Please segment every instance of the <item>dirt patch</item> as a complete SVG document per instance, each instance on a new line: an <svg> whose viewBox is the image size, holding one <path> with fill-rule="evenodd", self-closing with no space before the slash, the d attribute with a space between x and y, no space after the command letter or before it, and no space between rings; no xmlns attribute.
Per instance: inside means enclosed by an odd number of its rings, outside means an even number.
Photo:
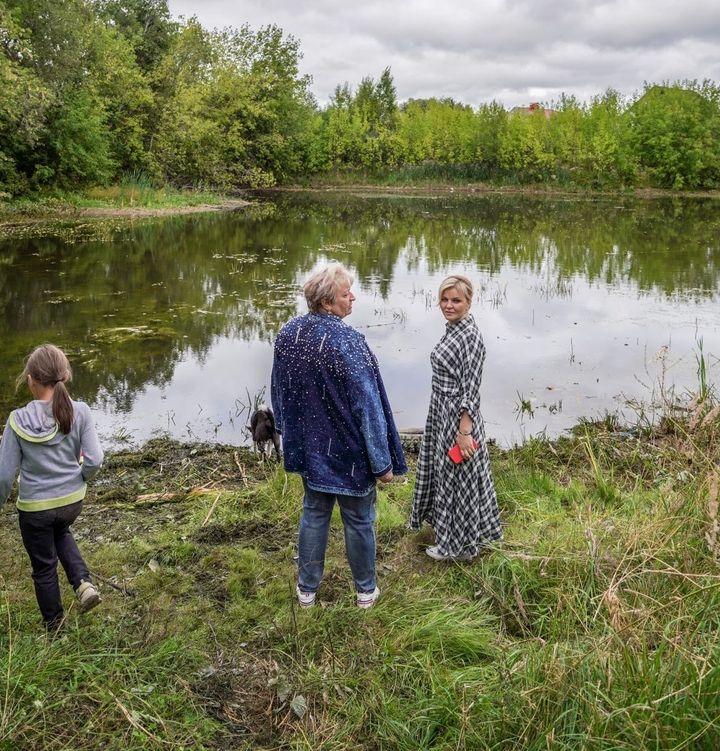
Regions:
<svg viewBox="0 0 720 751"><path fill-rule="evenodd" d="M77 539L92 541L95 545L109 542L116 543L123 543L144 537L154 531L179 522L188 514L187 509L176 507L165 507L161 513L149 514L139 513L136 508L110 507L86 507L73 527Z"/></svg>
<svg viewBox="0 0 720 751"><path fill-rule="evenodd" d="M268 470L247 448L216 444L196 443L184 444L165 438L149 440L141 449L116 452L108 455L103 471L89 494L89 503L132 503L148 506L170 502L193 492L211 492L215 490L239 490L254 482L265 480Z"/></svg>
<svg viewBox="0 0 720 751"><path fill-rule="evenodd" d="M218 743L217 748L227 748L227 742L254 739L260 743L271 743L277 734L277 718L273 712L276 697L270 682L276 673L276 667L272 661L246 658L226 660L220 655L218 664L205 668L192 688L209 715L220 721L225 729L222 740Z"/></svg>
<svg viewBox="0 0 720 751"><path fill-rule="evenodd" d="M240 541L254 547L261 547L264 552L273 552L283 549L294 540L296 533L294 526L283 524L275 524L265 519L251 518L228 525L218 524L210 524L198 530L194 534L192 538L196 543L215 545L231 543Z"/></svg>
<svg viewBox="0 0 720 751"><path fill-rule="evenodd" d="M248 449L214 444L183 444L163 438L150 440L139 450L117 452L109 454L102 472L91 486L85 501L84 510L75 526L78 538L94 543L125 542L146 537L150 533L180 522L190 511L185 500L228 491L238 491L265 479L267 468L259 464ZM291 533L259 519L225 528L212 523L199 531L197 542L216 544L238 540L248 540L248 545L262 540L263 549L276 550L285 546Z"/></svg>
<svg viewBox="0 0 720 751"><path fill-rule="evenodd" d="M305 715L305 719L298 717L291 705L299 694L292 689L289 681L281 674L276 662L268 657L245 655L229 658L219 653L215 665L210 665L200 671L200 676L191 687L208 714L222 723L223 729L213 748L220 749L245 748L248 742L253 742L253 748L283 748L283 738L292 735L303 722L310 719L310 711Z"/></svg>
<svg viewBox="0 0 720 751"><path fill-rule="evenodd" d="M376 556L378 561L382 561L392 556L395 552L399 541L408 535L408 531L405 528L400 527L382 531L377 533L376 545L377 551Z"/></svg>
<svg viewBox="0 0 720 751"><path fill-rule="evenodd" d="M344 602L351 602L350 598L354 597L355 588L349 568L346 564L339 567L326 568L318 594L318 600L320 607L334 606Z"/></svg>

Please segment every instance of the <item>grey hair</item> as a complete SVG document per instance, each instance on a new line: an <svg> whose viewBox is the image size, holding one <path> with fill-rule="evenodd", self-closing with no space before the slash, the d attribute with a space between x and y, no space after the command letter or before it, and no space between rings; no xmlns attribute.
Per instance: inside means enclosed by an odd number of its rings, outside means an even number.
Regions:
<svg viewBox="0 0 720 751"><path fill-rule="evenodd" d="M467 277L459 275L453 275L445 278L439 286L438 301L446 290L453 288L457 289L459 293L463 296L468 303L472 303L473 293L473 287L472 283Z"/></svg>
<svg viewBox="0 0 720 751"><path fill-rule="evenodd" d="M340 262L333 262L319 269L305 282L303 290L310 312L316 313L323 310L322 302L333 303L342 282L352 285L354 278Z"/></svg>

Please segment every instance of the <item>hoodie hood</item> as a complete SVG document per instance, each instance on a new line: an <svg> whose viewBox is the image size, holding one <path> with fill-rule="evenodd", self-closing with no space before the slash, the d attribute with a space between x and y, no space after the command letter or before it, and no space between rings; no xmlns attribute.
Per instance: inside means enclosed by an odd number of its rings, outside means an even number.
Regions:
<svg viewBox="0 0 720 751"><path fill-rule="evenodd" d="M35 400L27 405L12 412L10 416L10 426L19 437L29 442L40 443L55 442L62 439L63 434L59 433L58 425L52 414L52 402Z"/></svg>

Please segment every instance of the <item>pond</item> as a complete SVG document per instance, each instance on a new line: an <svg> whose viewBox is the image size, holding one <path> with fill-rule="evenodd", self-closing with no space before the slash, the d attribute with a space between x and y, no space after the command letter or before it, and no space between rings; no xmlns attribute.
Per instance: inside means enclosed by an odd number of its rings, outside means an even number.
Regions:
<svg viewBox="0 0 720 751"><path fill-rule="evenodd" d="M26 398L14 390L14 380L29 349L46 340L66 348L76 371L71 393L94 407L101 433L109 443L139 442L162 430L180 439L244 443L248 402L269 388L273 338L284 321L306 310L299 286L315 265L329 259L343 261L356 275L354 312L346 321L361 330L377 355L399 428L423 427L430 386L429 352L445 330L435 294L439 281L451 271L469 275L477 287L473 310L487 345L482 401L488 435L507 445L543 431L555 436L584 417L592 418L657 402L661 396L697 388L700 355L713 379L720 354L719 278L720 270L720 201L710 199L552 198L493 196L422 197L317 193L263 195L250 209L117 225L98 233L91 228L41 226L27 236L0 241L0 328L4 350L0 366L0 416Z"/></svg>

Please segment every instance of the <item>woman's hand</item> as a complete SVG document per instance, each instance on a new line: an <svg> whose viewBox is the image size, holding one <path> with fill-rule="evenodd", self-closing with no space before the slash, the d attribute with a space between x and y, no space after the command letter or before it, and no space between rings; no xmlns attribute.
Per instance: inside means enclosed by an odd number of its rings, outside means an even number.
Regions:
<svg viewBox="0 0 720 751"><path fill-rule="evenodd" d="M460 417L458 434L457 435L457 442L464 460L468 459L475 453L476 449L473 444L473 438L471 434L473 427L473 422L467 411L463 410Z"/></svg>
<svg viewBox="0 0 720 751"><path fill-rule="evenodd" d="M474 446L474 443L472 435L464 435L458 432L457 437L457 443L460 449L463 459L466 460L472 457L477 450Z"/></svg>

